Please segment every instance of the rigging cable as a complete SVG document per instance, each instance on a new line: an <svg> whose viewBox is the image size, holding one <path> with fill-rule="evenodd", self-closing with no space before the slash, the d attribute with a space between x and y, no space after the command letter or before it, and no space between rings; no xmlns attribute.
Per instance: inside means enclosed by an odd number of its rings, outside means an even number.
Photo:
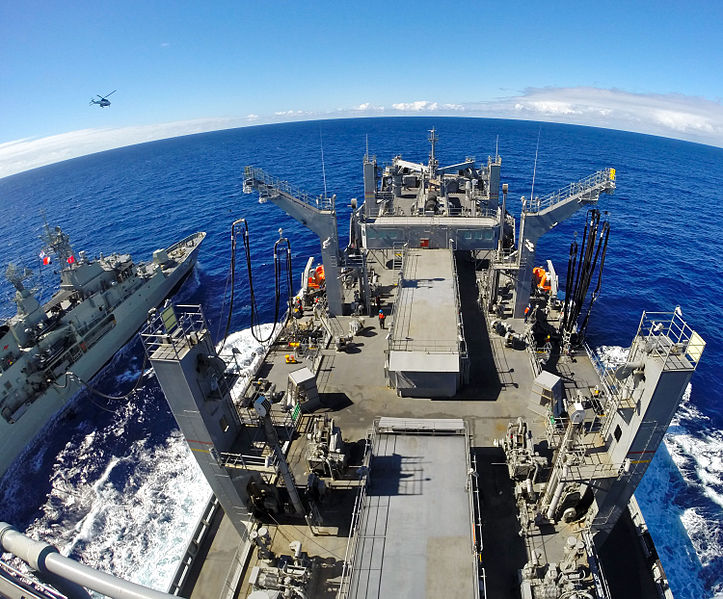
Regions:
<svg viewBox="0 0 723 599"><path fill-rule="evenodd" d="M89 383L84 380L72 371L64 372L65 382L61 385L55 382L51 383L58 388L66 388L68 384L69 380L74 380L86 388L92 393L105 399L116 401L124 401L130 398L138 389L143 378L148 360L148 358L144 351L144 359L140 371L140 373L131 390L124 394L119 396L112 396L99 391Z"/></svg>

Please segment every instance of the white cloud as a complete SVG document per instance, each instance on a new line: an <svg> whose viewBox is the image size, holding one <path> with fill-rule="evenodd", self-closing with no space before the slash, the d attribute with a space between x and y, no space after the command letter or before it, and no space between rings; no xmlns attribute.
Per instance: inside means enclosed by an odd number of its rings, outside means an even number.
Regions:
<svg viewBox="0 0 723 599"><path fill-rule="evenodd" d="M285 111L278 111L274 113L275 116L284 117L296 117L306 115L311 115L312 113L299 110L289 110Z"/></svg>
<svg viewBox="0 0 723 599"><path fill-rule="evenodd" d="M75 131L43 138L27 138L0 144L0 178L19 172L85 155L125 146L168 138L241 126L247 122L237 119L218 119L200 119L152 125L117 128L88 129Z"/></svg>
<svg viewBox="0 0 723 599"><path fill-rule="evenodd" d="M442 103L418 100L420 101L395 103L391 106L396 110L402 112L437 112L444 113L450 111L466 111L465 105L459 104Z"/></svg>
<svg viewBox="0 0 723 599"><path fill-rule="evenodd" d="M699 131L705 133L715 133L715 128L710 119L688 112L657 109L652 112L653 118L662 125L676 131L686 132L687 131Z"/></svg>
<svg viewBox="0 0 723 599"><path fill-rule="evenodd" d="M677 94L651 94L633 93L620 90L580 87L576 88L530 88L520 96L475 104L471 109L478 114L493 113L498 116L562 122L611 128L676 138L719 146L723 146L723 104L705 99Z"/></svg>
<svg viewBox="0 0 723 599"><path fill-rule="evenodd" d="M515 109L519 111L531 110L539 113L555 115L561 115L582 114L581 110L574 108L569 102L555 101L548 100L546 101L531 101L525 104L521 103L515 103Z"/></svg>
<svg viewBox="0 0 723 599"><path fill-rule="evenodd" d="M723 147L723 104L705 99L675 94L642 94L613 89L576 87L572 88L531 88L518 95L490 100L454 104L423 100L393 103L390 110L368 101L346 108L321 113L290 109L269 115L250 114L237 118L211 118L144 126L81 130L39 139L27 138L0 143L0 177L75 157L124 146L178 136L255 124L316 118L412 114L462 114L470 116L537 120L595 126L665 136Z"/></svg>
<svg viewBox="0 0 723 599"><path fill-rule="evenodd" d="M391 105L395 110L407 112L435 111L439 108L437 102L422 101L413 101L415 102L401 103L395 103Z"/></svg>
<svg viewBox="0 0 723 599"><path fill-rule="evenodd" d="M384 112L384 106L375 105L370 102L365 102L357 106L352 108L353 111L366 112ZM343 111L343 109L338 109L339 113Z"/></svg>

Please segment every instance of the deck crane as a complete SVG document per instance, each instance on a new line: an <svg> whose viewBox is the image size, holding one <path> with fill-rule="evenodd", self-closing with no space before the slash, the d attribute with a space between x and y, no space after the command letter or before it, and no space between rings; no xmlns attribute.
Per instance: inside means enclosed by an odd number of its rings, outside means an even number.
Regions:
<svg viewBox="0 0 723 599"><path fill-rule="evenodd" d="M529 300L535 256L535 249L539 238L553 228L557 223L567 219L581 207L597 203L601 193L613 194L615 187L615 169L607 168L596 172L588 177L541 198L523 199L519 238L518 265L519 272L515 298L514 317L522 318Z"/></svg>
<svg viewBox="0 0 723 599"><path fill-rule="evenodd" d="M259 202L271 201L300 223L315 233L320 238L322 260L325 272L327 298L329 314L334 316L343 315L343 298L340 268L340 255L335 206L336 195L314 197L293 188L287 182L279 180L269 175L259 168L248 166L244 170L244 193L259 192Z"/></svg>

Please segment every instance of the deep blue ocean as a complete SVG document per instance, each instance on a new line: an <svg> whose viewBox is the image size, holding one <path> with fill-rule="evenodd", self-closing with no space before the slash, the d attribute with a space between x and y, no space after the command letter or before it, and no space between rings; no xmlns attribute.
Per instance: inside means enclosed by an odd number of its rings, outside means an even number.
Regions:
<svg viewBox="0 0 723 599"><path fill-rule="evenodd" d="M340 234L345 235L351 197L363 198L361 171L366 140L382 165L398 153L415 162L428 160L427 130L435 125L439 133L438 156L442 165L458 162L471 154L483 161L494 152L498 135L503 181L509 183L509 210L518 215L521 195L529 196L539 133L535 194L541 196L606 166L617 168L617 193L601 197L600 208L609 211L611 231L602 290L589 325L589 343L612 357L630 344L643 310L672 311L679 304L687 321L708 343L687 395L637 493L676 598L723 597L723 410L720 399L723 384L720 300L723 186L723 149L674 140L602 129L544 123L483 119L419 117L322 121L260 126L183 137L109 151L37 169L0 180L0 242L3 270L9 261L37 270L33 282L46 300L58 284L51 267L38 268L43 212L51 225L59 224L70 236L74 248L89 254L127 252L139 261L193 231L207 231L196 270L176 297L176 301L202 304L214 331L220 330L230 255L229 227L234 218L247 217L251 233L258 303L267 322L272 318L273 271L271 249L281 226L291 239L296 282L308 254L319 254L318 240L275 207L242 193L242 168L251 163L316 195L323 191L320 138L323 142L327 189L337 195ZM37 535L86 562L164 590L209 492L184 444L155 380L148 374L131 402L115 403L81 394L65 414L52 423L0 482L0 519ZM130 343L98 377L97 385L108 393L124 393L141 371L142 351L138 341ZM546 235L537 246L537 261L553 258L564 281L569 243L584 226L584 210ZM248 297L242 269L231 330L243 331L249 327ZM0 281L0 316L14 314L10 284Z"/></svg>

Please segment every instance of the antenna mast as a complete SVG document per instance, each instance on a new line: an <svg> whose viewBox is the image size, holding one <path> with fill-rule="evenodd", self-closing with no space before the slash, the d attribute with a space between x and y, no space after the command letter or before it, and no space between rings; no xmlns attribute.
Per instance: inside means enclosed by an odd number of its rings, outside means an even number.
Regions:
<svg viewBox="0 0 723 599"><path fill-rule="evenodd" d="M533 171L532 185L531 189L530 200L532 203L534 200L534 186L536 174L536 167L538 156L540 136L541 130L541 126L538 130L538 135L536 151L534 164Z"/></svg>
<svg viewBox="0 0 723 599"><path fill-rule="evenodd" d="M429 132L430 134L428 139L431 144L431 150L429 160L430 179L436 175L436 171L438 164L438 162L435 156L435 145L438 139L435 128L432 128Z"/></svg>
<svg viewBox="0 0 723 599"><path fill-rule="evenodd" d="M324 190L324 200L327 196L327 187L325 171L324 153L323 148L323 140L321 126L319 130L320 136L321 155L322 167L322 171Z"/></svg>

